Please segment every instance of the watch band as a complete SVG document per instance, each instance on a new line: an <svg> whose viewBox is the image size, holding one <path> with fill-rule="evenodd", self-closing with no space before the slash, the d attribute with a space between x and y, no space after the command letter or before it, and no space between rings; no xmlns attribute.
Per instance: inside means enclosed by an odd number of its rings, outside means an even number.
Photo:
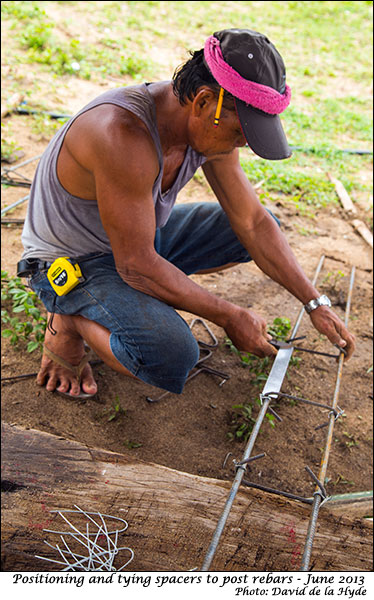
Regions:
<svg viewBox="0 0 374 600"><path fill-rule="evenodd" d="M309 314L314 310L320 306L323 305L330 307L331 307L331 302L329 298L325 295L322 295L318 298L313 299L307 303L304 307L307 313Z"/></svg>

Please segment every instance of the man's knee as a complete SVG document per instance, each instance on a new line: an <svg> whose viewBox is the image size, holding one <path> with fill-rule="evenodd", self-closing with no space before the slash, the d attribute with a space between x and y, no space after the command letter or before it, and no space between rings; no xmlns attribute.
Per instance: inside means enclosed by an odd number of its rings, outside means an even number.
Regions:
<svg viewBox="0 0 374 600"><path fill-rule="evenodd" d="M181 393L189 373L194 367L199 359L199 347L187 325L178 317L179 323L169 323L162 326L154 327L142 341L132 344L126 336L111 336L111 347L116 358L138 378L147 383L175 393Z"/></svg>
<svg viewBox="0 0 374 600"><path fill-rule="evenodd" d="M187 332L177 336L175 332L171 332L161 340L158 345L159 352L157 357L156 368L156 373L162 373L165 378L178 381L183 381L183 384L189 373L194 367L199 359L199 346L188 328Z"/></svg>

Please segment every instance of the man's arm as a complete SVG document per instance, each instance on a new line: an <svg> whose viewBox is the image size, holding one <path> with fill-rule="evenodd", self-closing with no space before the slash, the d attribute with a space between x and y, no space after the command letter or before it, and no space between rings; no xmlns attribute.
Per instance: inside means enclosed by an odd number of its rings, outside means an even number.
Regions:
<svg viewBox="0 0 374 600"><path fill-rule="evenodd" d="M274 220L260 203L254 190L244 173L239 162L239 154L236 149L232 154L213 158L203 165L203 169L209 183L227 215L232 227L239 239L261 270L275 281L280 284L304 304L320 295L316 289L305 275L297 261L285 237ZM355 347L354 336L349 333L344 324L332 310L324 305L311 312L310 316L313 324L317 330L326 335L331 342L345 348L347 353L347 359L351 356Z"/></svg>
<svg viewBox="0 0 374 600"><path fill-rule="evenodd" d="M95 181L96 195L102 222L110 241L118 272L124 281L136 289L155 297L172 306L192 313L207 319L223 327L238 349L262 356L276 354L275 349L268 342L270 336L266 333L266 321L252 311L237 306L212 294L194 282L181 271L156 253L154 243L156 225L152 189L159 170L157 155L152 140L142 127L115 119L80 133L86 143L79 155L80 164L92 173ZM69 151L74 154L73 146Z"/></svg>

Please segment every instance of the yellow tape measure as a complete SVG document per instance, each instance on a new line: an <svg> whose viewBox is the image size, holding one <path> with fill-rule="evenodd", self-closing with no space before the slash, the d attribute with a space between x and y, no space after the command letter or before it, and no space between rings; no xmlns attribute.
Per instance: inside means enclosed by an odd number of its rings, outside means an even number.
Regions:
<svg viewBox="0 0 374 600"><path fill-rule="evenodd" d="M62 257L55 260L49 268L47 274L48 279L52 287L58 296L66 295L68 293L80 283L83 279L79 265L77 263L73 264L68 257Z"/></svg>

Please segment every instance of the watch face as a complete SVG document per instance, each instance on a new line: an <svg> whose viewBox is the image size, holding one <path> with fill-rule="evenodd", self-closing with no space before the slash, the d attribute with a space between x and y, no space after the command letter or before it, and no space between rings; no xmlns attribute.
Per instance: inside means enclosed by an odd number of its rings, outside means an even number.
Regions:
<svg viewBox="0 0 374 600"><path fill-rule="evenodd" d="M331 302L329 298L325 295L322 295L319 300L320 304L329 306L330 308L331 306Z"/></svg>
<svg viewBox="0 0 374 600"><path fill-rule="evenodd" d="M330 307L331 307L331 302L329 298L325 295L321 295L320 297L312 300L307 304L305 306L306 311L309 313L311 312L320 306L323 305Z"/></svg>

